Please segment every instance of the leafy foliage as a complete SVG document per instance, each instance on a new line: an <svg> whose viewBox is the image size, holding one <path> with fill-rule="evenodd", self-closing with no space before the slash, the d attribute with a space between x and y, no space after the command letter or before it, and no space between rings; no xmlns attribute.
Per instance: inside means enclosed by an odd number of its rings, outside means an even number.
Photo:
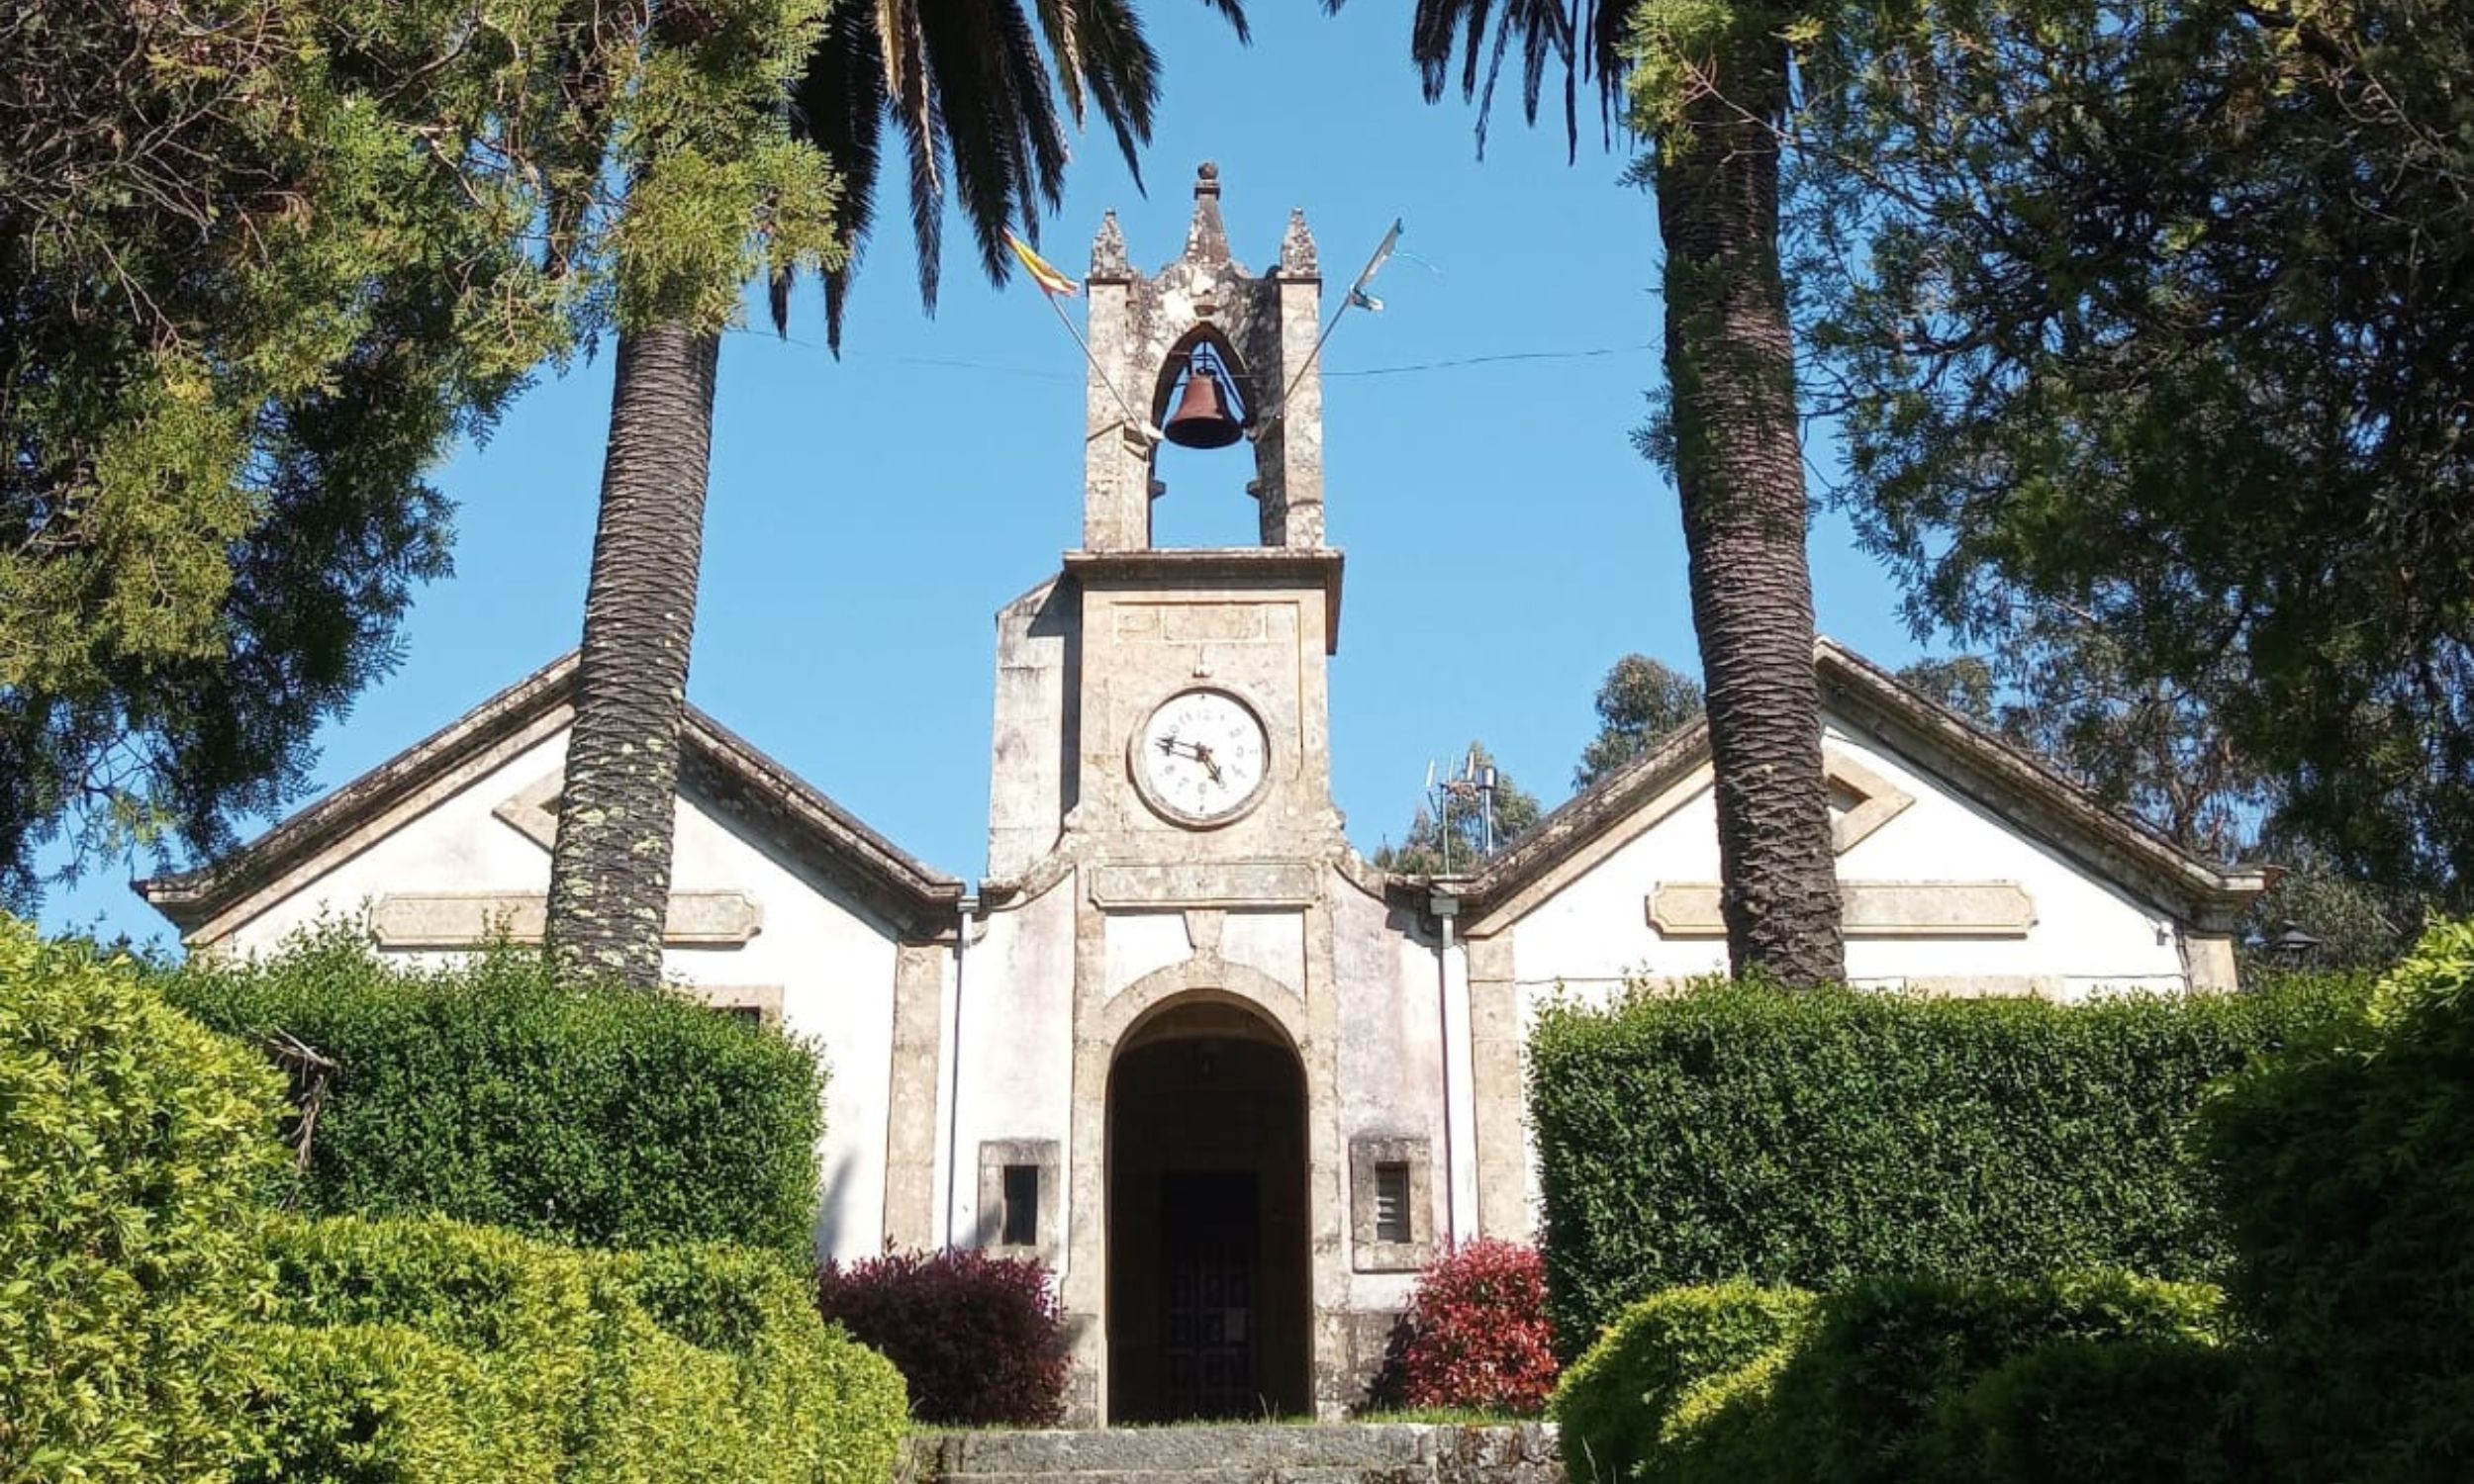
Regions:
<svg viewBox="0 0 2474 1484"><path fill-rule="evenodd" d="M591 1245L638 1247L720 1239L805 1254L816 1206L822 1073L811 1048L676 996L557 985L538 955L503 947L455 967L424 970L381 964L345 932L327 931L269 960L235 964L195 961L163 981L169 997L215 1027L255 1040L286 1032L340 1066L325 1094L299 1195L310 1210L335 1214L439 1214Z"/></svg>
<svg viewBox="0 0 2474 1484"><path fill-rule="evenodd" d="M1786 992L1758 983L1707 982L1673 998L1639 992L1602 1011L1549 1006L1531 1041L1529 1099L1541 1166L1550 1301L1563 1344L1576 1348L1629 1302L1666 1286L1741 1278L1831 1289L1873 1272L2026 1278L2053 1268L2115 1266L2171 1277L2209 1277L2224 1270L2230 1245L2186 1134L2205 1083L2339 1022L2363 995L2358 980L2328 976L2240 996L2124 995L2073 1006L2029 999L1933 999L1845 990Z"/></svg>
<svg viewBox="0 0 2474 1484"><path fill-rule="evenodd" d="M35 851L67 830L84 860L138 846L208 854L231 844L231 821L296 795L316 727L393 663L396 628L415 585L446 572L449 510L423 475L457 435L483 435L534 366L618 315L676 310L720 323L753 268L839 261L830 180L818 155L788 139L777 92L816 22L821 0L720 0L663 13L694 18L695 34L652 53L649 7L515 0L167 0L142 5L20 5L0 18L12 84L0 92L0 900L36 895ZM623 217L606 189L633 182Z"/></svg>
<svg viewBox="0 0 2474 1484"><path fill-rule="evenodd" d="M2094 1272L2000 1282L1875 1278L1864 1280L1823 1300L1814 1323L1742 1370L1686 1397L1666 1418L1649 1418L1641 1437L1655 1440L1635 1477L1647 1481L1757 1481L1760 1484L1896 1484L1980 1477L1953 1464L1946 1421L1969 1393L2007 1363L2057 1345L2116 1345L2149 1341L2189 1346L2213 1341L2223 1296L2213 1288Z"/></svg>
<svg viewBox="0 0 2474 1484"><path fill-rule="evenodd" d="M268 1364L255 1403L260 1440L243 1480L309 1477L479 1484L502 1479L628 1484L707 1476L771 1484L882 1480L890 1471L903 1430L903 1389L891 1366L817 1322L796 1271L778 1256L713 1248L621 1254L590 1253L453 1222L337 1220L286 1224L274 1235L283 1304L262 1334Z"/></svg>
<svg viewBox="0 0 2474 1484"><path fill-rule="evenodd" d="M1593 703L1601 724L1574 771L1573 788L1583 789L1622 764L1653 749L1665 738L1699 718L1703 708L1700 683L1644 655L1630 653L1617 661L1602 683Z"/></svg>
<svg viewBox="0 0 2474 1484"><path fill-rule="evenodd" d="M1826 403L1846 413L1851 507L1862 535L1904 578L1913 622L2071 664L2051 635L2103 634L2126 684L2202 705L2238 755L2276 785L2279 821L2350 877L2462 897L2474 837L2474 579L2466 510L2474 477L2464 387L2474 335L2474 155L2461 80L2474 65L2474 12L2449 0L2019 0L1994 6L1907 4L1845 11L1808 55L1805 287Z"/></svg>
<svg viewBox="0 0 2474 1484"><path fill-rule="evenodd" d="M2225 1367L2213 1350L2223 1296L2216 1289L2102 1272L2009 1281L1867 1278L1826 1297L1735 1284L1664 1291L1624 1314L1557 1393L1569 1472L1574 1480L1687 1484L1913 1484L1987 1480L2183 1478L2179 1472L2050 1472L2054 1462L2075 1457L2177 1467L2185 1451L2205 1459ZM2023 1455L2022 1445L2049 1435L2048 1401L2070 1406L2070 1421L2091 1424L2046 1456ZM2094 1403L2137 1375L2173 1384L2110 1417L2092 1415ZM2167 1414L2165 1400L2198 1402L2197 1413Z"/></svg>
<svg viewBox="0 0 2474 1484"><path fill-rule="evenodd" d="M2147 1481L2151 1484L2229 1484L2267 1477L2268 1466L2251 1441L2240 1401L2246 1354L2237 1347L2159 1338L2130 1341L2076 1341L2039 1346L1995 1368L1943 1409L1936 1459L1950 1479L1996 1484L2072 1484L2085 1480Z"/></svg>
<svg viewBox="0 0 2474 1484"><path fill-rule="evenodd" d="M0 916L0 1470L10 1480L128 1484L220 1479L239 1422L239 1388L253 1362L242 1324L269 1296L268 1276L254 1250L258 1200L281 1163L274 1138L281 1084L254 1057L162 1004L130 962L41 941L28 924Z"/></svg>
<svg viewBox="0 0 2474 1484"><path fill-rule="evenodd" d="M1406 875L1452 875L1472 873L1495 852L1537 823L1544 811L1536 796L1519 786L1506 771L1495 769L1495 784L1491 800L1491 828L1488 823L1488 802L1474 786L1454 780L1442 786L1440 817L1421 803L1401 846L1394 848L1386 840L1374 855L1374 865ZM1473 774L1495 767L1491 753L1480 742L1473 741L1467 751L1466 769Z"/></svg>
<svg viewBox="0 0 2474 1484"><path fill-rule="evenodd" d="M1449 1251L1421 1271L1390 1355L1373 1390L1381 1406L1416 1411L1461 1411L1528 1416L1543 1412L1559 1370L1547 1315L1543 1261L1534 1247L1488 1238Z"/></svg>
<svg viewBox="0 0 2474 1484"><path fill-rule="evenodd" d="M1036 1261L996 1256L977 1250L956 1249L924 1253L891 1252L844 1266L828 1263L816 1281L821 1314L890 1358L908 1386L911 1415L921 1423L954 1426L1050 1426L1062 1418L1070 1363L1062 1312L1049 1272Z"/></svg>
<svg viewBox="0 0 2474 1484"><path fill-rule="evenodd" d="M1563 1375L1551 1401L1568 1477L1577 1481L1626 1481L1657 1440L1659 1421L1672 1415L1686 1396L1788 1345L1809 1323L1815 1302L1812 1294L1796 1288L1766 1288L1739 1280L1716 1285L1665 1288L1622 1310Z"/></svg>
<svg viewBox="0 0 2474 1484"><path fill-rule="evenodd" d="M2474 1452L2474 1350L2468 1347L2465 1318L2474 1308L2474 921L2438 923L2379 987L2365 1015L2292 1054L2244 1072L2210 1106L2201 1128L2240 1253L2231 1282L2241 1313L2265 1336L2258 1416L2281 1477L2409 1480L2457 1475Z"/></svg>

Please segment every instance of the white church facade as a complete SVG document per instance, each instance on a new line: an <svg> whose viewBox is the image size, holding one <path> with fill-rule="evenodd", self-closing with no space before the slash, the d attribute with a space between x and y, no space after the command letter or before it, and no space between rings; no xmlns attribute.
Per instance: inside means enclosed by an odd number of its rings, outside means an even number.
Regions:
<svg viewBox="0 0 2474 1484"><path fill-rule="evenodd" d="M988 878L975 887L923 866L714 719L692 711L684 749L664 969L692 992L816 1042L831 1066L816 1245L834 1258L959 1243L1040 1257L1056 1270L1075 1339L1075 1413L1088 1421L1340 1411L1358 1402L1420 1265L1451 1241L1529 1234L1534 1191L1521 1103L1523 1030L1539 1002L1724 970L1707 736L1696 724L1604 779L1465 878L1403 878L1371 867L1350 847L1330 795L1326 658L1338 647L1343 558L1323 543L1316 250L1293 215L1272 270L1257 277L1231 258L1207 166L1184 254L1154 276L1133 271L1111 218L1092 254L1085 538L1056 574L999 611ZM2080 998L2104 988L2232 989L2234 923L2265 880L2205 865L2103 808L2051 771L1826 641L1816 651L1852 979L1886 989ZM424 959L540 930L575 667L559 660L209 869L140 883L195 950L261 953L325 916L357 922L380 954ZM1257 548L1155 551L1149 521L1154 434L1198 344L1263 408L1245 431L1263 522Z"/></svg>

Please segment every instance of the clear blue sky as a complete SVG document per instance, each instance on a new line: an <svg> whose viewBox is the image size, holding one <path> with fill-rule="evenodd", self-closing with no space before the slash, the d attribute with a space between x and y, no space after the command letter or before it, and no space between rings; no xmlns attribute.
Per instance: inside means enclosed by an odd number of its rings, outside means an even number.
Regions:
<svg viewBox="0 0 2474 1484"><path fill-rule="evenodd" d="M1254 46L1243 48L1196 3L1146 10L1165 67L1165 97L1140 195L1103 130L1079 143L1064 209L1043 231L1045 254L1078 277L1102 210L1116 209L1134 261L1153 268L1181 250L1194 163L1218 161L1233 247L1257 271L1268 267L1290 207L1302 207L1322 248L1328 309L1394 216L1405 220L1404 251L1379 279L1384 314L1351 314L1326 350L1327 523L1348 561L1340 650L1330 672L1336 794L1361 850L1399 836L1416 807L1425 765L1482 737L1508 771L1552 804L1594 727L1590 697L1614 659L1639 650L1697 675L1675 497L1628 440L1659 378L1656 221L1651 198L1619 183L1626 157L1593 147L1567 166L1560 119L1533 132L1507 109L1477 161L1470 107L1423 104L1406 50L1407 6L1359 0L1340 16L1257 0ZM943 305L931 321L918 308L905 203L894 195L861 274L839 362L823 349L819 299L803 294L788 343L757 327L730 335L723 352L692 698L937 869L975 879L983 867L995 609L1049 575L1079 536L1083 373L1079 353L1027 281L997 291L980 279L961 224L948 224ZM610 392L608 354L524 396L485 448L460 450L438 478L459 509L455 576L421 593L403 632L405 663L321 737L320 790L344 783L576 643ZM1887 577L1830 516L1812 534L1816 596L1822 629L1886 662L1914 655ZM1163 544L1253 542L1242 457L1171 453L1159 517ZM110 867L47 902L46 924L169 936Z"/></svg>

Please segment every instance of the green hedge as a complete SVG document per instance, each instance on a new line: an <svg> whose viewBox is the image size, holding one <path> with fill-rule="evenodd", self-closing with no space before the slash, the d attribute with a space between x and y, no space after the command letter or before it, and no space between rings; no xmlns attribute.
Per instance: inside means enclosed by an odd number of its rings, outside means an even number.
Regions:
<svg viewBox="0 0 2474 1484"><path fill-rule="evenodd" d="M1963 1480L1973 1476L1951 1461L1945 1419L1969 1390L2005 1364L2054 1345L2143 1341L2187 1345L2211 1344L2221 1323L2223 1293L2207 1285L2177 1284L2114 1273L2045 1275L2026 1281L1866 1280L1831 1297L1805 1345L1781 1370L1749 1456L1773 1464L1761 1477L1849 1484L1906 1484L1924 1478ZM1744 1450L1729 1447L1717 1455L1722 1466ZM1689 1478L1726 1477L1695 1471Z"/></svg>
<svg viewBox="0 0 2474 1484"><path fill-rule="evenodd" d="M806 1045L669 994L558 987L536 954L502 948L458 967L426 971L378 963L346 934L329 931L264 962L194 963L164 976L165 993L211 1026L256 1041L284 1031L340 1065L319 1117L302 1204L320 1214L436 1215L596 1246L643 1247L728 1240L806 1254L819 1198L814 1149L821 1131L822 1068Z"/></svg>
<svg viewBox="0 0 2474 1484"><path fill-rule="evenodd" d="M1576 1483L1627 1480L1656 1439L1650 1420L1671 1418L1686 1394L1782 1346L1808 1324L1815 1298L1793 1288L1766 1288L1741 1282L1664 1290L1628 1307L1561 1377L1551 1405L1568 1476Z"/></svg>
<svg viewBox="0 0 2474 1484"><path fill-rule="evenodd" d="M1944 1409L1938 1462L1947 1478L1973 1484L2239 1484L2268 1477L2267 1461L2251 1441L2240 1402L2248 1356L2236 1348L2165 1339L2061 1343L2033 1350L1991 1371Z"/></svg>
<svg viewBox="0 0 2474 1484"><path fill-rule="evenodd" d="M1663 1288L1737 1278L1830 1289L1866 1273L2024 1277L2048 1269L2119 1267L2170 1277L2208 1278L2224 1271L2230 1248L2185 1134L2206 1082L2341 1020L2365 991L2358 979L2290 980L2260 995L2123 996L2071 1007L2030 999L1940 999L1841 990L1796 993L1718 980L1675 997L1636 994L1601 1012L1550 1005L1533 1037L1529 1096L1541 1167L1551 1306L1562 1343L1575 1352L1632 1300Z"/></svg>
<svg viewBox="0 0 2474 1484"><path fill-rule="evenodd" d="M2315 1045L2252 1070L2229 1085L2201 1122L2206 1151L2220 1180L2240 1255L2230 1282L2242 1315L2261 1335L2255 1411L2278 1477L2299 1480L2455 1480L2474 1477L2474 921L2440 922L2382 982L2367 1013Z"/></svg>
<svg viewBox="0 0 2474 1484"><path fill-rule="evenodd" d="M1674 1291L1635 1308L1607 1338L1627 1349L1620 1368L1641 1379L1638 1392L1607 1385L1615 1356L1591 1352L1598 1365L1576 1367L1556 1403L1557 1416L1586 1415L1592 1450L1568 1462L1574 1481L1627 1479L1651 1484L1957 1484L2046 1477L2017 1463L2047 1399L2064 1396L2081 1406L2104 1388L2076 1385L2094 1351L2101 1366L2149 1364L2153 1375L2174 1364L2179 1397L2216 1395L2185 1354L2211 1347L2223 1296L2216 1290L2107 1272L2020 1281L1864 1280L1823 1297L1807 1312L1784 1292L1738 1285ZM2154 1433L2124 1441L2109 1434L2070 1439L2089 1458L2148 1456ZM2066 1477L2117 1480L2141 1475L2099 1470ZM2055 1353L2079 1367L2064 1384Z"/></svg>
<svg viewBox="0 0 2474 1484"><path fill-rule="evenodd" d="M253 1360L243 1322L270 1291L255 1243L259 1197L282 1162L273 1135L282 1100L279 1081L258 1058L163 1005L129 962L42 941L28 924L0 915L0 1479L113 1484L219 1478L238 1424L238 1393Z"/></svg>
<svg viewBox="0 0 2474 1484"><path fill-rule="evenodd" d="M254 1405L260 1447L241 1480L348 1478L359 1484L666 1484L685 1479L729 1479L735 1484L877 1484L890 1475L907 1413L902 1382L889 1363L818 1321L797 1268L777 1254L711 1247L642 1253L591 1252L453 1222L333 1220L284 1224L271 1237L281 1300L263 1337L270 1363Z"/></svg>

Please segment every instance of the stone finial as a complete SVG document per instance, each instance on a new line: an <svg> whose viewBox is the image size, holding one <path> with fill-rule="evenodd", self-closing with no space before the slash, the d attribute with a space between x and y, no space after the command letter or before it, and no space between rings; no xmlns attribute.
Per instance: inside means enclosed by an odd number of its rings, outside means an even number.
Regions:
<svg viewBox="0 0 2474 1484"><path fill-rule="evenodd" d="M1230 254L1218 203L1220 191L1216 164L1205 160L1198 168L1194 188L1195 206L1185 253L1187 260L1198 262L1227 262Z"/></svg>
<svg viewBox="0 0 2474 1484"><path fill-rule="evenodd" d="M1300 209L1292 209L1280 246L1279 269L1283 274L1293 276L1314 276L1320 273L1317 247Z"/></svg>
<svg viewBox="0 0 2474 1484"><path fill-rule="evenodd" d="M1125 277L1132 273L1121 229L1112 210L1106 212L1092 244L1090 276L1094 278Z"/></svg>

